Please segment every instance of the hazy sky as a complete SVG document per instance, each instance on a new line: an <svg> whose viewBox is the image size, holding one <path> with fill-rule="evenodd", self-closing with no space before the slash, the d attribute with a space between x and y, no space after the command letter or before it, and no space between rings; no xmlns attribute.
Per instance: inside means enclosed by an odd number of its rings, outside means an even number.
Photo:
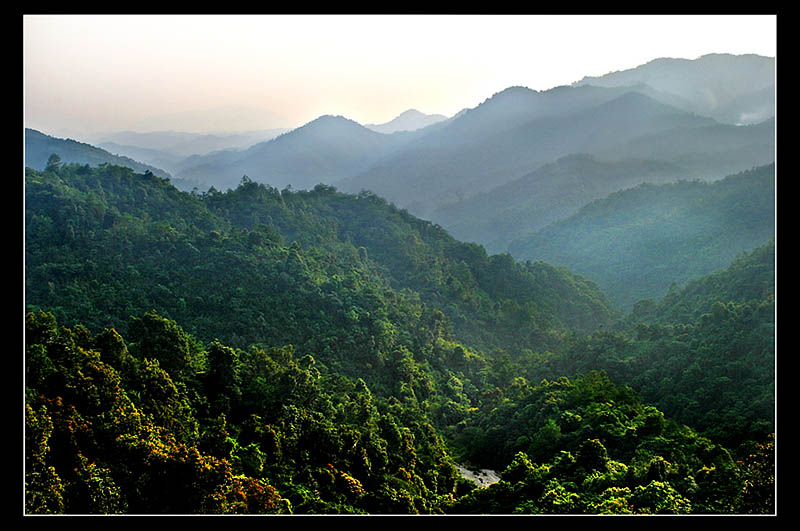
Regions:
<svg viewBox="0 0 800 531"><path fill-rule="evenodd" d="M298 126L324 114L342 115L363 124L387 122L408 108L450 116L464 108L474 107L495 93L515 84L541 91L583 78L631 68L659 57L695 58L710 53L776 55L776 17L744 15L706 16L446 15L248 15L150 15L27 15L23 17L24 108L26 125L53 134L58 131L145 130L168 129L190 131L261 129Z"/></svg>

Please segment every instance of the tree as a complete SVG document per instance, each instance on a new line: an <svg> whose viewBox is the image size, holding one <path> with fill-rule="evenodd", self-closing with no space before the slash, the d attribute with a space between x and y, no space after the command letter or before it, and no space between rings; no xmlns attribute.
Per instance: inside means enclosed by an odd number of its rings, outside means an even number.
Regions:
<svg viewBox="0 0 800 531"><path fill-rule="evenodd" d="M160 365L173 378L181 380L194 375L194 368L195 357L190 339L184 331L178 326L176 322L159 316L153 309L140 318L132 317L129 324L128 334L131 339L130 350L136 353L138 358L142 359L147 358L158 360Z"/></svg>
<svg viewBox="0 0 800 531"><path fill-rule="evenodd" d="M241 397L240 361L238 352L215 341L208 350L207 354L208 370L206 377L206 391L214 411L229 414L232 403L238 402Z"/></svg>
<svg viewBox="0 0 800 531"><path fill-rule="evenodd" d="M54 172L58 171L61 164L61 157L57 154L53 153L48 158L46 167L45 171Z"/></svg>
<svg viewBox="0 0 800 531"><path fill-rule="evenodd" d="M31 514L54 514L63 513L65 506L65 484L49 461L50 448L48 443L53 431L53 423L49 416L46 407L42 406L37 412L27 403L25 420L26 424L25 435L26 439L25 486L25 512Z"/></svg>

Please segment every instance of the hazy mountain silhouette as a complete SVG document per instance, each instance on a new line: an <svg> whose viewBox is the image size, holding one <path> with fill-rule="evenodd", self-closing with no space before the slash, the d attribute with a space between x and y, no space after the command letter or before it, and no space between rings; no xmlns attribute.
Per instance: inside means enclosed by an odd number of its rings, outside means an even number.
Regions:
<svg viewBox="0 0 800 531"><path fill-rule="evenodd" d="M774 161L775 153L775 119L771 118L760 123L743 126L715 123L697 127L680 127L640 136L612 148L597 152L605 158L641 157L667 161L682 168L685 178L696 178L704 180L714 180L751 167L765 165Z"/></svg>
<svg viewBox="0 0 800 531"><path fill-rule="evenodd" d="M438 114L425 114L415 109L411 109L404 112L389 122L382 124L366 124L365 127L381 133L389 134L401 131L414 131L442 121L447 120L446 116Z"/></svg>
<svg viewBox="0 0 800 531"><path fill-rule="evenodd" d="M116 155L131 158L135 160L139 160L157 167L161 167L173 174L177 166L187 157L173 154L169 152L156 149L139 147L134 145L123 145L112 142L104 142L96 145L98 147Z"/></svg>
<svg viewBox="0 0 800 531"><path fill-rule="evenodd" d="M601 161L590 155L569 155L490 191L460 202L445 206L433 213L432 220L444 227L458 240L483 244L489 252L506 252L511 241L573 214L586 204L618 190L644 183L666 183L685 177L682 168L669 163L651 160L629 159L618 161Z"/></svg>
<svg viewBox="0 0 800 531"><path fill-rule="evenodd" d="M643 84L662 94L660 100L688 111L711 117L720 122L734 124L744 124L760 122L775 116L775 58L753 55L709 54L694 60L669 58L659 58L632 69L610 73L597 77L585 77L574 86L590 85L608 87L632 86Z"/></svg>
<svg viewBox="0 0 800 531"><path fill-rule="evenodd" d="M186 166L185 160L190 157L228 150L240 150L245 149L257 143L269 140L287 131L286 129L268 129L227 134L207 134L171 131L140 132L124 131L99 135L92 144L113 153L131 158L162 168L175 175Z"/></svg>
<svg viewBox="0 0 800 531"><path fill-rule="evenodd" d="M629 88L582 87L560 87L543 92L517 87L507 89L416 141L394 156L354 177L336 184L346 192L368 189L423 217L430 217L437 208L490 190L528 173L543 165L573 153L606 153L622 146L635 146L632 142L637 138L678 129L714 126L713 120L673 108ZM634 149L627 149L626 158L637 157Z"/></svg>
<svg viewBox="0 0 800 531"><path fill-rule="evenodd" d="M269 141L259 143L246 150L234 153L226 152L194 157L183 164L184 169L177 173L180 177L206 183L220 189L235 188L244 174L255 181L281 188L291 185L295 189L310 188L320 183L329 184L363 171L381 157L407 142L410 137L405 132L388 135L373 131L349 119L339 116L325 115Z"/></svg>
<svg viewBox="0 0 800 531"><path fill-rule="evenodd" d="M87 164L91 167L106 163L128 167L138 172L150 171L157 176L164 178L172 178L169 173L156 167L140 162L128 157L116 155L98 147L71 139L64 139L52 137L34 129L25 128L25 166L42 171L46 167L49 157L53 154L57 154L60 158L62 163L70 163Z"/></svg>
<svg viewBox="0 0 800 531"><path fill-rule="evenodd" d="M245 149L257 143L270 140L289 130L287 129L261 129L250 131L231 133L209 134L174 131L161 131L143 132L125 131L105 134L99 137L94 143L101 147L107 144L161 151L176 157L184 158L193 155L202 155L217 151L229 149Z"/></svg>
<svg viewBox="0 0 800 531"><path fill-rule="evenodd" d="M774 115L774 58L714 54L695 60L657 59L639 67L543 91L512 86L449 118L408 110L386 124L364 126L344 117L326 115L270 139L276 129L236 135L207 135L174 132L120 133L105 138L109 150L171 171L175 185L183 189L236 188L243 176L279 188L309 189L322 182L347 192L371 191L415 215L435 221L464 240L475 241L501 252L510 240L574 212L586 202L639 183L689 179L711 180L775 161L774 118L747 125L732 125Z"/></svg>

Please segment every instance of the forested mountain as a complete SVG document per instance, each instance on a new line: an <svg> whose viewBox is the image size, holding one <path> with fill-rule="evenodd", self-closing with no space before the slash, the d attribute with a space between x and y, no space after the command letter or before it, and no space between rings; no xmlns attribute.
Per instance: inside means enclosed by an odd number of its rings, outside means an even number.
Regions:
<svg viewBox="0 0 800 531"><path fill-rule="evenodd" d="M392 157L352 178L344 180L337 185L345 191L371 190L417 215L428 217L436 207L486 191L525 174L546 163L574 152L588 152L594 147L606 147L603 142L618 143L637 136L637 131L657 131L677 125L679 115L663 107L663 113L653 107L651 113L628 106L649 105L626 96L626 90L585 87L577 89L563 87L541 92L512 86L432 132ZM688 122L702 123L703 119L687 116ZM607 130L607 134L598 137L598 130ZM616 104L610 103L617 98L623 98Z"/></svg>
<svg viewBox="0 0 800 531"><path fill-rule="evenodd" d="M668 325L697 322L701 316L711 312L713 305L721 300L740 304L769 299L775 294L775 242L771 241L763 246L737 257L728 268L690 281L681 287L673 285L663 299L657 302L653 299L638 301L628 319L634 323L645 322Z"/></svg>
<svg viewBox="0 0 800 531"><path fill-rule="evenodd" d="M577 88L563 87L540 93L520 88L508 89L374 167L336 185L346 191L369 189L423 217L435 219L436 209L493 189L570 154L593 154L610 161L638 158L678 166L687 178L716 178L760 164L772 162L774 155L774 131L768 126L742 130L733 126L723 126L710 120L660 103L646 95L629 89L603 89L586 86ZM684 141L688 137L703 140L692 143Z"/></svg>
<svg viewBox="0 0 800 531"><path fill-rule="evenodd" d="M680 128L643 136L597 154L600 157L613 160L634 157L663 161L681 168L685 179L715 180L737 172L773 162L775 157L775 122L773 118L756 124L741 126L722 124L713 124L703 127Z"/></svg>
<svg viewBox="0 0 800 531"><path fill-rule="evenodd" d="M739 254L762 245L775 236L775 165L768 165L730 176L716 182L686 181L660 185L646 184L612 194L585 206L576 214L511 243L509 249L512 255L522 260L540 260L564 266L595 281L615 303L627 308L640 299L656 298L665 294L672 283L683 283L726 267Z"/></svg>
<svg viewBox="0 0 800 531"><path fill-rule="evenodd" d="M36 130L27 128L25 132L25 166L36 169L44 170L52 154L58 154L60 162L81 164L95 166L105 163L129 167L139 172L149 171L162 178L169 178L170 176L166 171L137 161L127 157L116 155L92 145L70 139L61 139L46 135Z"/></svg>
<svg viewBox="0 0 800 531"><path fill-rule="evenodd" d="M685 175L681 168L668 163L644 159L627 159L619 161L604 161L590 155L569 155L490 191L443 207L433 213L432 219L443 226L459 240L480 243L493 252L506 252L511 242L575 213L586 204L620 190L644 183L663 183L678 180Z"/></svg>
<svg viewBox="0 0 800 531"><path fill-rule="evenodd" d="M179 245L170 252L189 251L207 238L232 231L267 246L270 241L330 254L335 258L330 267L368 267L379 281L396 290L410 290L448 315L460 336L487 348L518 348L533 341L544 341L550 328L590 330L610 323L614 315L604 295L589 281L543 263L518 264L507 255L488 256L481 246L457 242L440 228L398 210L372 194L348 195L320 185L311 191L280 191L245 179L236 190L191 196L156 180L142 182L120 168L83 174L69 165L60 171L70 188L63 189L51 179L28 181L26 189L32 239L28 249L31 263L56 263L57 249L50 244L41 248L36 244L65 234L98 234L105 224L115 224L128 211L147 227L165 231L165 236L190 230L186 249ZM102 259L112 284L106 289L129 290L132 286L141 285L139 314L157 301L167 317L200 323L209 305L208 298L186 299L181 293L199 291L201 279L191 267L172 268L170 283L151 284L150 280L163 268L164 250L157 254L130 254L133 249L122 244L132 236L126 233L82 259L72 251L65 256L80 273L55 281L37 267L28 268L29 300L43 307L55 307L49 294L62 292L72 282L83 297L70 301L63 314L54 310L59 319L68 316L93 327L120 326L127 317L107 305L129 295L107 296L90 290L94 277L86 270ZM219 292L208 295L219 302L237 300L243 304L240 315L248 323L229 323L230 334L248 334L245 343L260 342L256 320L266 299L261 291L244 297ZM221 277L233 274L222 261L205 264ZM131 262L153 270L151 274L131 276ZM194 255L190 252L169 258L177 265ZM222 336L218 330L216 337L239 346L233 335ZM80 201L65 191L80 186ZM508 329L506 334L488 333L498 327ZM292 302L299 312L306 313L301 302ZM140 204L136 197L148 197L147 204ZM123 255L111 260L117 247ZM58 296L60 307L69 301ZM266 285L274 286L276 281L264 279ZM251 259L243 249L245 263ZM85 297L98 297L90 304ZM259 281L251 289L261 289Z"/></svg>
<svg viewBox="0 0 800 531"><path fill-rule="evenodd" d="M644 85L650 88L658 100L688 111L711 117L722 123L733 124L754 124L775 117L775 58L754 55L707 54L694 60L670 58L659 58L632 69L616 72L597 77L586 77L573 85L587 85L609 87Z"/></svg>
<svg viewBox="0 0 800 531"><path fill-rule="evenodd" d="M637 68L541 92L513 86L448 119L410 111L379 127L327 115L266 141L175 133L129 134L108 148L166 162L178 177L85 144L26 130L25 211L25 512L37 514L769 514L775 511L776 324L774 110L774 59L715 55L693 61L657 60ZM487 487L466 480L462 468L493 470L500 480Z"/></svg>
<svg viewBox="0 0 800 531"><path fill-rule="evenodd" d="M132 134L111 139L114 151L151 163L157 161L175 175L174 184L186 191L235 188L243 175L277 188L309 189L321 182L354 194L366 189L411 212L463 234L458 224L449 226L450 216L437 211L499 187L571 154L589 154L609 163L641 158L676 167L683 179L711 180L774 161L774 58L713 54L693 60L658 59L634 69L582 80L572 85L539 91L512 86L449 119L410 110L387 124L362 126L342 117L323 116L268 142L258 142L254 136L238 139L170 133ZM478 242L488 244L509 238L504 234L490 234ZM369 133L398 131L398 127L411 130L382 135ZM398 125L415 117L411 125Z"/></svg>
<svg viewBox="0 0 800 531"><path fill-rule="evenodd" d="M745 121L753 127L735 127L743 120L721 120L718 113L731 114L721 108L766 92L774 81L774 62L768 58L708 56L680 67L690 73L681 88L666 81L678 77L674 65L655 73L656 61L629 73L618 73L540 92L516 86L497 93L478 106L408 134L371 136L364 131L379 130L374 126L361 127L346 118L324 116L282 136L238 155L224 154L187 161L178 173L181 178L194 181L202 191L212 186L222 190L235 187L242 175L280 189L290 184L296 189L307 189L323 182L353 194L367 189L419 216L435 220L436 209L493 189L570 154L592 154L612 163L637 157L679 167L685 179L713 179L774 161L774 121L767 121L773 114L766 113L757 121L753 111ZM725 61L723 65L704 70L714 60ZM713 97L718 105L712 108L703 98ZM743 84L748 78L752 93ZM744 115L745 106L735 112Z"/></svg>
<svg viewBox="0 0 800 531"><path fill-rule="evenodd" d="M506 255L489 255L478 245L457 242L439 227L396 208L372 193L346 194L324 185L308 191L277 190L245 178L230 192L181 193L166 180L111 165L96 167L53 163L44 171L26 171L26 508L29 513L369 513L373 514L588 513L770 513L773 509L773 390L774 296L767 288L743 299L719 290L685 299L701 316L679 324L652 324L629 318L614 325L608 301L592 282L546 263L519 263ZM502 480L486 490L459 478L455 463L496 468ZM729 275L768 278L769 268L744 267L745 256L733 265Z"/></svg>

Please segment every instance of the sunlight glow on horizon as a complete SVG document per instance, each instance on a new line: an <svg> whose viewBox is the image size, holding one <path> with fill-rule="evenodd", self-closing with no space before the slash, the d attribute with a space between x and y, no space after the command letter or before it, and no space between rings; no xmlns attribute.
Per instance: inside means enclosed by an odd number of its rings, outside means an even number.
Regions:
<svg viewBox="0 0 800 531"><path fill-rule="evenodd" d="M518 85L541 91L614 71L630 69L660 57L693 59L709 53L776 55L776 17L741 15L653 16L497 15L260 15L162 15L28 15L23 18L24 102L26 126L45 129L104 130L237 130L296 127L324 114L341 115L363 124L387 122L408 109L450 116L465 108L472 108L506 87ZM192 120L190 113L209 113L218 108L217 117Z"/></svg>

